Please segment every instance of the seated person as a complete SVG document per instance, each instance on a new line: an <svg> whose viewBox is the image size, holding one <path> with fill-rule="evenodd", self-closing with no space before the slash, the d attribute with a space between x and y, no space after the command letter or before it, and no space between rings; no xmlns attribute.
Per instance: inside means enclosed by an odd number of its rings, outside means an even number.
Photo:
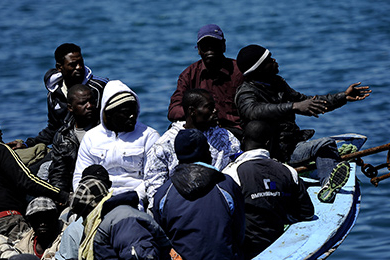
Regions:
<svg viewBox="0 0 390 260"><path fill-rule="evenodd" d="M147 153L148 160L146 166L145 181L146 189L149 202L149 207L153 207L153 197L157 189L169 178L169 174L178 163L178 160L174 151L174 140L179 131L185 129L199 129L205 136L210 146L210 150L212 158L212 165L219 170L223 169L227 164L231 162L230 156L240 151L240 141L229 131L216 125L217 119L215 107L215 103L211 95L207 90L201 89L192 89L185 92L182 103L185 113L185 121L173 122L171 128L162 135Z"/></svg>
<svg viewBox="0 0 390 260"><path fill-rule="evenodd" d="M269 153L272 143L272 131L267 123L259 121L251 121L245 126L242 146L244 151L237 159L226 167L222 172L231 176L240 186L245 199L245 208L246 224L244 248L245 259L251 259L261 252L276 240L283 232L285 224L290 224L298 221L311 220L314 214L314 207L307 192L303 182L298 176L297 172L291 167L271 159Z"/></svg>
<svg viewBox="0 0 390 260"><path fill-rule="evenodd" d="M74 239L64 239L61 243L60 248L56 255L56 259L76 259L81 257L84 259L134 259L165 259L169 259L169 251L171 248L169 241L162 230L154 220L149 215L136 209L139 202L138 194L134 191L128 191L112 197L112 192L108 192L111 183L108 179L108 174L101 165L94 165L87 168L84 172L71 203L71 212L76 214L80 219L84 219L80 227L79 220L71 224L65 231L64 235L72 236ZM71 233L67 233L68 229L72 227Z"/></svg>
<svg viewBox="0 0 390 260"><path fill-rule="evenodd" d="M108 171L114 192L116 194L132 190L137 192L141 201L145 197L144 172L144 168L147 162L146 153L159 137L159 135L157 131L137 121L140 110L140 105L138 97L134 91L120 81L117 80L108 82L103 92L102 107L100 114L101 122L100 124L86 133L80 145L73 180L73 189L76 189L83 171L87 167L93 164L97 164L101 165Z"/></svg>
<svg viewBox="0 0 390 260"><path fill-rule="evenodd" d="M73 191L72 182L79 146L83 137L88 130L96 126L99 120L98 110L96 108L95 99L92 92L89 87L81 84L76 84L68 92L67 98L69 114L66 119L66 123L59 130L54 137L52 153L51 157L52 161L50 165L48 174L49 182L53 185L69 192Z"/></svg>
<svg viewBox="0 0 390 260"><path fill-rule="evenodd" d="M65 230L58 250L55 255L56 260L74 259L78 259L78 250L80 246L84 229L83 222L89 214L108 193L108 189L111 188L112 183L109 179L109 175L105 168L100 165L91 165L84 170L81 179L72 199L69 211L65 217L66 221L71 221L75 218L77 219L70 223L68 227Z"/></svg>
<svg viewBox="0 0 390 260"><path fill-rule="evenodd" d="M48 114L48 124L46 128L40 131L40 133L35 138L29 138L24 142L13 141L7 144L14 149L32 147L40 142L48 145L52 144L54 136L60 127L65 123L64 120L68 113L67 104L67 93L70 88L77 84L83 84L88 86L91 90L96 100L97 107L100 108L100 103L104 87L107 83L109 79L98 77L93 75L91 69L84 65L84 61L80 47L72 43L64 43L57 47L55 51L54 56L56 62L55 69L51 69L47 71L44 77L44 82L48 92L47 98Z"/></svg>
<svg viewBox="0 0 390 260"><path fill-rule="evenodd" d="M22 232L27 230L29 227L23 216L28 203L26 199L26 195L37 196L43 196L48 197L60 204L64 204L68 201L69 193L65 192L41 179L32 174L29 169L25 166L21 160L11 148L3 143L0 134L0 234L10 238L13 241L19 239Z"/></svg>
<svg viewBox="0 0 390 260"><path fill-rule="evenodd" d="M368 86L357 87L361 82L350 85L345 92L323 95L307 96L296 91L289 86L283 78L279 76L278 64L269 51L258 45L249 45L240 50L237 57L237 64L245 79L243 84L238 87L235 100L244 127L250 120L263 120L273 125L276 138L274 142L280 144L275 147L274 157L282 162L286 162L293 166L315 161L317 166L317 177L323 187L318 194L318 199L323 202L332 203L336 194L345 184L349 177L350 166L348 162L341 162L337 147L333 139L329 138L324 138L313 140L309 140L314 134L314 130L301 130L295 122L296 114L307 116L316 116L331 111L344 105L349 101L357 101L365 99L371 91Z"/></svg>
<svg viewBox="0 0 390 260"><path fill-rule="evenodd" d="M113 259L154 259L171 260L169 253L172 247L169 240L162 229L150 215L137 209L139 199L135 191L129 191L112 197L106 201L103 205L100 216L102 220L93 239L93 245L94 259L98 260Z"/></svg>
<svg viewBox="0 0 390 260"><path fill-rule="evenodd" d="M61 240L62 232L66 226L62 221L58 219L59 214L58 214L56 206L52 200L46 197L37 197L30 202L26 210L26 217L32 228L31 230L25 233L20 241L15 246L16 249L22 253L35 255L41 259L53 259L55 253L58 249L59 244Z"/></svg>
<svg viewBox="0 0 390 260"><path fill-rule="evenodd" d="M177 88L172 96L168 110L168 119L173 122L180 120L185 121L185 111L182 105L182 101L184 92L190 89L204 89L209 91L215 101L215 106L217 110L219 126L227 129L233 133L238 139L241 139L242 133L238 111L234 101L234 99L237 87L243 82L243 76L238 68L235 60L224 56L226 49L226 42L224 34L219 26L214 24L208 24L199 29L197 37L197 49L201 59L188 67L181 73L177 82Z"/></svg>
<svg viewBox="0 0 390 260"><path fill-rule="evenodd" d="M196 129L188 129L179 131L174 143L175 150L179 163L174 170L170 179L159 188L154 198L153 215L168 236L176 253L186 260L211 259L242 259L242 249L244 237L245 223L244 200L240 188L231 177L223 174L211 165L211 157L207 140L203 133Z"/></svg>

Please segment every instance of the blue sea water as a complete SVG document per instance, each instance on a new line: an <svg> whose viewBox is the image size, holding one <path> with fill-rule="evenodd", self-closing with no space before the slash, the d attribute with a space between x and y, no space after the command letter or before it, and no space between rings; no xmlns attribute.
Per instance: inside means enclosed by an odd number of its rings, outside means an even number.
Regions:
<svg viewBox="0 0 390 260"><path fill-rule="evenodd" d="M81 46L86 65L90 67L96 75L122 80L139 94L141 101L141 121L155 128L162 134L166 129L169 123L166 117L169 99L175 88L178 75L190 64L199 59L195 46L197 30L207 23L217 23L223 30L227 40L226 56L235 58L240 48L255 43L269 48L280 67L280 73L294 89L309 95L332 93L343 91L352 83L361 81L363 85L369 85L373 91L372 95L364 101L352 103L318 118L298 116L298 123L303 128L316 128L315 138L337 134L353 132L366 135L368 139L365 149L389 143L390 115L390 106L388 101L390 80L390 0L356 0L322 1L302 0L292 1L252 0L236 1L232 0L218 1L210 0L188 1L142 1L138 0L118 1L83 1L3 0L0 5L0 124L6 141L34 136L47 124L46 91L42 80L45 72L55 64L53 54L56 47L65 42L72 42ZM382 181L376 189L360 171L357 175L361 181L362 197L361 211L355 227L347 238L329 259L390 259L390 179ZM376 165L386 161L386 152L366 157L365 161ZM381 170L380 175L389 171Z"/></svg>

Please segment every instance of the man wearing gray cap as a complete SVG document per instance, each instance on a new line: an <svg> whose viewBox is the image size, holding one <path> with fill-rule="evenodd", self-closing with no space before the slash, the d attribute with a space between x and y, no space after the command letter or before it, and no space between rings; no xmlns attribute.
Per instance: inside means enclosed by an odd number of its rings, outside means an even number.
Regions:
<svg viewBox="0 0 390 260"><path fill-rule="evenodd" d="M31 230L24 234L22 238L15 246L16 249L22 253L29 254L33 254L37 256L41 259L46 259L54 257L55 252L58 250L62 232L65 228L64 222L58 219L58 214L57 207L51 199L46 197L37 197L28 204L26 211L26 217L32 228Z"/></svg>
<svg viewBox="0 0 390 260"><path fill-rule="evenodd" d="M237 88L243 81L243 76L238 68L234 59L226 58L224 54L226 47L224 35L220 27L214 24L208 24L199 29L197 40L197 45L198 53L202 59L192 64L180 74L176 89L171 98L168 114L168 119L172 122L185 119L183 108L181 104L183 95L186 90L197 88L206 89L211 93L215 101L219 120L219 126L230 130L240 141L242 132L240 125L240 121L237 109L234 102L234 98Z"/></svg>
<svg viewBox="0 0 390 260"><path fill-rule="evenodd" d="M26 197L27 195L36 196L45 196L51 198L60 204L65 205L70 194L51 185L45 181L32 174L28 168L23 163L20 158L10 147L3 143L0 133L0 234L8 237L12 240L19 239L19 235L29 227L23 217L27 206Z"/></svg>

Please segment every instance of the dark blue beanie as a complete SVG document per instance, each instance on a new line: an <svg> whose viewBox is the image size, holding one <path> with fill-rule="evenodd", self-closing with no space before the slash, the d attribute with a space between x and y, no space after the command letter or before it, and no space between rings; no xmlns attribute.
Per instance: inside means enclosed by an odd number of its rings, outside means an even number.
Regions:
<svg viewBox="0 0 390 260"><path fill-rule="evenodd" d="M197 129L187 129L183 130L180 130L176 137L174 144L175 152L180 163L185 163L204 162L210 164L211 162L211 157L209 149L209 145L207 139L201 131Z"/></svg>

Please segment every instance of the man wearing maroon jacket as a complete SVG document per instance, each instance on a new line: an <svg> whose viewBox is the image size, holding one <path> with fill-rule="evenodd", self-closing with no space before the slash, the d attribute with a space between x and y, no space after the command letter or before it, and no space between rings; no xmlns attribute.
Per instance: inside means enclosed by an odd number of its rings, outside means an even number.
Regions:
<svg viewBox="0 0 390 260"><path fill-rule="evenodd" d="M240 125L240 120L234 100L237 87L242 84L243 80L242 74L236 64L236 60L224 57L226 47L224 35L220 27L214 24L209 24L202 27L198 33L197 44L198 52L202 59L191 65L181 73L178 80L177 87L171 98L168 114L168 119L172 122L180 120L185 120L183 108L181 104L184 91L190 89L199 88L208 90L212 94L218 114L219 122L219 126L227 129L233 133L240 141L242 133Z"/></svg>

